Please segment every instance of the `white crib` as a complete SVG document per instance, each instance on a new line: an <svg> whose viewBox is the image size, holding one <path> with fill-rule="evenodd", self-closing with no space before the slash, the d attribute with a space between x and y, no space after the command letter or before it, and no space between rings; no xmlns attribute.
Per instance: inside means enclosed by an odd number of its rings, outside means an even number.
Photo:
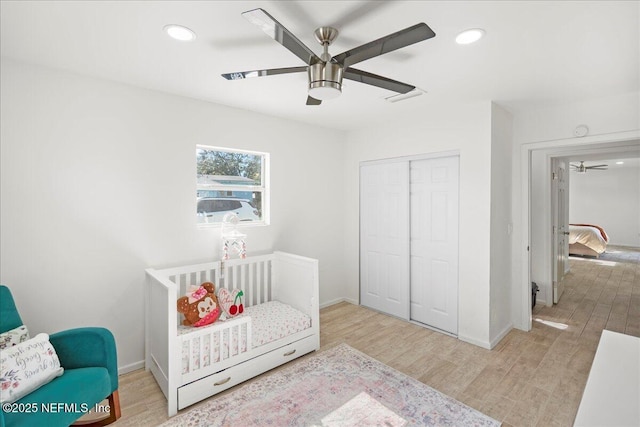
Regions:
<svg viewBox="0 0 640 427"><path fill-rule="evenodd" d="M319 348L318 260L280 252L272 254L228 261L207 263L160 270L147 269L145 332L145 365L147 370L151 370L167 399L169 416L175 415L177 411L282 364ZM176 301L190 285L198 285L207 281L215 282L216 288L241 289L244 295L245 314L225 321L218 321L209 326L185 330L180 326L181 316L176 309ZM291 313L306 320L302 326L287 335L264 344L254 345L252 317L272 306L284 307L284 314Z"/></svg>

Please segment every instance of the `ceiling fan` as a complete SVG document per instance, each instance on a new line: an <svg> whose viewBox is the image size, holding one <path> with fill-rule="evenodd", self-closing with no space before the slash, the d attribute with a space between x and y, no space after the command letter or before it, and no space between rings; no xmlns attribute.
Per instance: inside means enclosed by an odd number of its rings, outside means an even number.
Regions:
<svg viewBox="0 0 640 427"><path fill-rule="evenodd" d="M579 173L586 173L589 169L596 170L607 170L608 165L606 164L587 166L584 165L584 161L580 161L580 165L570 164L571 168L575 171Z"/></svg>
<svg viewBox="0 0 640 427"><path fill-rule="evenodd" d="M267 34L290 51L304 62L304 66L227 73L221 75L228 80L239 80L251 77L257 77L291 73L307 72L309 78L307 105L320 105L322 101L335 98L341 94L343 78L383 88L403 94L415 89L415 86L404 83L354 68L351 66L369 59L436 36L433 30L423 22L333 56L328 53L328 47L337 38L338 30L332 27L319 27L314 33L316 40L324 47L320 58L274 18L262 9L258 8L242 13L243 17L253 24L259 27Z"/></svg>

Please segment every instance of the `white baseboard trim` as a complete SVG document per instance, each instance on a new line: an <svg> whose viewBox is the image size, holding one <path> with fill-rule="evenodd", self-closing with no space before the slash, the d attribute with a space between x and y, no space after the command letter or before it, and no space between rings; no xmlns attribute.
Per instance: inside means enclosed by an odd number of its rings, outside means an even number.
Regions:
<svg viewBox="0 0 640 427"><path fill-rule="evenodd" d="M359 305L359 301L348 298L339 298L333 300L327 301L320 304L319 307L321 309L337 304L341 302L346 302L355 305Z"/></svg>
<svg viewBox="0 0 640 427"><path fill-rule="evenodd" d="M513 326L514 325L510 324L492 340L490 344L490 349L492 349L510 332L513 328Z"/></svg>
<svg viewBox="0 0 640 427"><path fill-rule="evenodd" d="M131 364L119 367L118 370L118 375L123 375L130 372L144 368L144 360L140 360L142 361L135 362Z"/></svg>
<svg viewBox="0 0 640 427"><path fill-rule="evenodd" d="M462 335L458 335L458 339L465 342L475 345L488 350L491 350L491 343L487 341L482 341Z"/></svg>

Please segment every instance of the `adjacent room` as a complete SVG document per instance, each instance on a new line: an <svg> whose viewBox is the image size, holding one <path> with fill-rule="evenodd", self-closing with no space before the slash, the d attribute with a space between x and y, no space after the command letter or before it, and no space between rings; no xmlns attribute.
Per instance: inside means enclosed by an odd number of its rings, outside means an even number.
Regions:
<svg viewBox="0 0 640 427"><path fill-rule="evenodd" d="M623 403L637 397L640 386L632 373L640 331L640 1L127 1L0 1L0 357L1 425L69 425L77 420L118 425L468 425L559 426L640 423L640 409ZM577 227L592 229L605 242L595 250L569 233ZM617 345L631 349L612 364Z"/></svg>

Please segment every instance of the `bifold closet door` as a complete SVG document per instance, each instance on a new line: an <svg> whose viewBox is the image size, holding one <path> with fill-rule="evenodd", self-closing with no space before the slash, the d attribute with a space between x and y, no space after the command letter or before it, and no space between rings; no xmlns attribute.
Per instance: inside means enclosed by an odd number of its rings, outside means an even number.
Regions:
<svg viewBox="0 0 640 427"><path fill-rule="evenodd" d="M411 305L410 312L410 319L456 335L458 326L458 263L459 157L445 157L424 160L412 161L410 169L411 192L410 203L410 251L411 255L410 290Z"/></svg>
<svg viewBox="0 0 640 427"><path fill-rule="evenodd" d="M360 165L360 301L362 305L405 319L409 319L409 161L379 163Z"/></svg>

